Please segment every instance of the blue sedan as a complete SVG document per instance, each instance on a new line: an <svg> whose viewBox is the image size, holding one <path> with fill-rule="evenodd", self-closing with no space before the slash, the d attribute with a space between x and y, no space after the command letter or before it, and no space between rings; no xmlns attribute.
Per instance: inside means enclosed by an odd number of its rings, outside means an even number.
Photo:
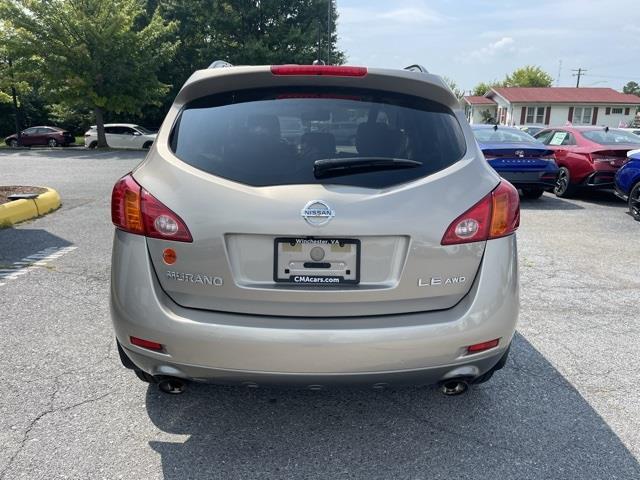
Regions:
<svg viewBox="0 0 640 480"><path fill-rule="evenodd" d="M615 177L615 192L617 196L628 202L630 213L636 221L640 221L640 150L632 150L627 153L628 160L618 171Z"/></svg>
<svg viewBox="0 0 640 480"><path fill-rule="evenodd" d="M473 125L472 130L488 162L500 175L522 191L524 198L540 198L544 191L554 187L559 170L554 160L553 151L549 149L542 143L528 134L516 128L486 125Z"/></svg>

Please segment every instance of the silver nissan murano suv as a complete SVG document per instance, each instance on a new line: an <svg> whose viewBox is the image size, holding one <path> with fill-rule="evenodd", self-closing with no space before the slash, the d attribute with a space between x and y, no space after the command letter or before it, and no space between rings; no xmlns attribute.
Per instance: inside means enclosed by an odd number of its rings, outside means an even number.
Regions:
<svg viewBox="0 0 640 480"><path fill-rule="evenodd" d="M445 394L463 393L470 384L484 382L505 364L519 312L519 287L515 230L519 224L519 193L486 163L456 98L441 78L417 66L394 70L347 66L297 65L235 67L218 63L212 68L195 72L179 92L145 160L113 186L112 219L116 227L112 254L111 310L121 361L144 381L156 382L164 392L181 393L188 381L244 385L285 384L318 390L331 384L359 384L378 389L390 384L440 384Z"/></svg>

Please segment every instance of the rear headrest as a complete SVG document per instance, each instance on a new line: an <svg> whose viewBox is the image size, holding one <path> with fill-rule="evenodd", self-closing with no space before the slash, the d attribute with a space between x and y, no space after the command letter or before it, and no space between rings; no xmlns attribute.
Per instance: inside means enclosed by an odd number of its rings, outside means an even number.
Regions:
<svg viewBox="0 0 640 480"><path fill-rule="evenodd" d="M313 151L313 153L319 156L334 155L336 152L336 141L334 136L330 133L312 132L301 135L300 144L304 151Z"/></svg>
<svg viewBox="0 0 640 480"><path fill-rule="evenodd" d="M362 123L357 127L356 140L356 147L359 154L363 155L392 157L396 155L401 146L402 139L402 135L399 131L392 129L385 123Z"/></svg>
<svg viewBox="0 0 640 480"><path fill-rule="evenodd" d="M273 137L280 137L281 133L280 124L277 115L259 114L248 116L248 126L250 131L255 134Z"/></svg>

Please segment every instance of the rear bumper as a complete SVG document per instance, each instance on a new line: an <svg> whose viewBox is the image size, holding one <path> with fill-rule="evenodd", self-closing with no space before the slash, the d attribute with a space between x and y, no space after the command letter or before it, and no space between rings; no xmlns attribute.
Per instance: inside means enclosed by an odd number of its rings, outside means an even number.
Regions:
<svg viewBox="0 0 640 480"><path fill-rule="evenodd" d="M629 197L619 186L620 185L616 184L614 186L614 192L617 197L627 202Z"/></svg>
<svg viewBox="0 0 640 480"><path fill-rule="evenodd" d="M304 318L243 315L183 308L173 302L161 289L150 263L144 238L117 231L114 241L111 293L111 312L117 338L135 364L148 373L224 383L278 383L307 385L333 383L433 383L456 376L477 377L493 367L508 348L515 330L519 307L516 238L512 236L487 242L483 261L471 291L459 304L448 310L412 314L337 318ZM165 344L165 353L154 352L129 344L130 335ZM500 344L491 350L466 356L466 346L500 337Z"/></svg>
<svg viewBox="0 0 640 480"><path fill-rule="evenodd" d="M554 166L553 168L549 168L544 170L526 171L496 170L500 175L500 176L508 181L518 188L528 187L537 188L552 188L555 184L558 172L558 168Z"/></svg>
<svg viewBox="0 0 640 480"><path fill-rule="evenodd" d="M614 180L616 171L600 170L601 171L596 171L587 176L583 182L584 186L595 188L605 188L614 186Z"/></svg>

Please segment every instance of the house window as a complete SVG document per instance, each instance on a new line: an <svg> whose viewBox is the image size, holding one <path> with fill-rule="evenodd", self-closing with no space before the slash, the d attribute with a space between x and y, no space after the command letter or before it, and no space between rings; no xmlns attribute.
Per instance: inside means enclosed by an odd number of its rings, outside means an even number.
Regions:
<svg viewBox="0 0 640 480"><path fill-rule="evenodd" d="M499 107L497 112L498 118L498 123L503 124L505 124L506 120L506 116L507 110L506 108Z"/></svg>
<svg viewBox="0 0 640 480"><path fill-rule="evenodd" d="M590 125L592 117L592 107L575 107L574 110L572 123L575 125Z"/></svg>
<svg viewBox="0 0 640 480"><path fill-rule="evenodd" d="M528 124L544 124L544 119L545 107L527 107L526 122Z"/></svg>
<svg viewBox="0 0 640 480"><path fill-rule="evenodd" d="M623 108L621 107L612 107L611 112L613 114L622 114L623 112Z"/></svg>

